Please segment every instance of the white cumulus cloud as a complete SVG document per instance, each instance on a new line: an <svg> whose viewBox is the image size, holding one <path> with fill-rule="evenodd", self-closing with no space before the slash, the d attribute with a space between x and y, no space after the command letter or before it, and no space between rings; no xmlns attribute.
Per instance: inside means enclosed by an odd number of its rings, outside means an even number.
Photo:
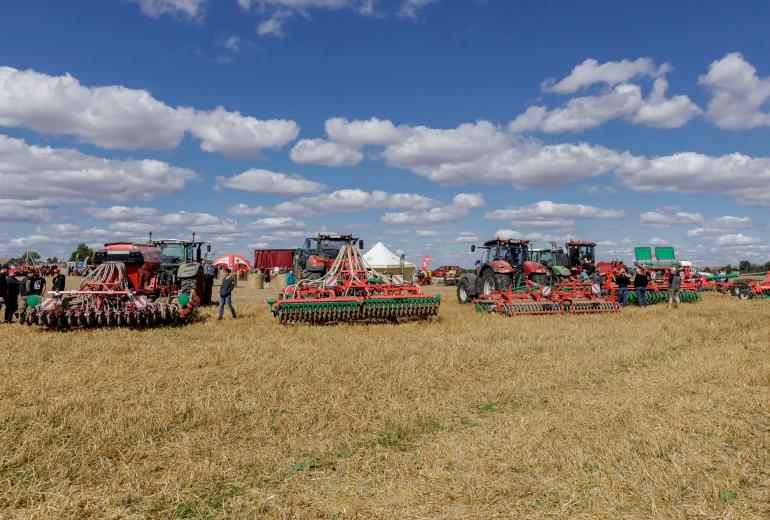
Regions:
<svg viewBox="0 0 770 520"><path fill-rule="evenodd" d="M83 142L110 149L170 149L178 146L186 132L201 140L201 147L204 151L218 152L230 157L241 158L255 155L262 149L282 146L297 138L299 127L293 120L261 120L219 107L211 111L206 111L183 107L173 108L156 99L148 91L117 86L86 87L70 75L52 76L29 70L19 70L9 67L0 67L0 126L29 128L43 134L70 135Z"/></svg>
<svg viewBox="0 0 770 520"><path fill-rule="evenodd" d="M297 195L322 191L326 188L324 184L309 180L298 175L288 175L263 169L253 168L232 177L217 176L217 185L233 189L275 195Z"/></svg>

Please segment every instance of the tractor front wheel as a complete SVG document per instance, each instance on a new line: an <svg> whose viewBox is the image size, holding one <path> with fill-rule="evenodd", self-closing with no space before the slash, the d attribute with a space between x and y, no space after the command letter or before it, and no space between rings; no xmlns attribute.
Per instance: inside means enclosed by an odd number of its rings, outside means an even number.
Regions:
<svg viewBox="0 0 770 520"><path fill-rule="evenodd" d="M497 280L497 275L490 270L486 270L480 277L481 287L481 294L488 294L499 290Z"/></svg>
<svg viewBox="0 0 770 520"><path fill-rule="evenodd" d="M457 283L457 299L460 304L466 304L470 303L471 295L471 290L469 280L463 276Z"/></svg>
<svg viewBox="0 0 770 520"><path fill-rule="evenodd" d="M180 286L180 292L192 295L196 288L197 284L196 279L192 278L181 279Z"/></svg>

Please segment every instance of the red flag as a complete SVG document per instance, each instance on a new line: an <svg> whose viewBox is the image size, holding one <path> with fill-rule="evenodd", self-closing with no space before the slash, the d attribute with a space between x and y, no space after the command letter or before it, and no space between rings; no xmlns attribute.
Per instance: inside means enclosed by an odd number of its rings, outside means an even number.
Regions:
<svg viewBox="0 0 770 520"><path fill-rule="evenodd" d="M429 264L432 259L433 258L429 256L425 256L422 261L420 267L420 269L427 269L428 264Z"/></svg>

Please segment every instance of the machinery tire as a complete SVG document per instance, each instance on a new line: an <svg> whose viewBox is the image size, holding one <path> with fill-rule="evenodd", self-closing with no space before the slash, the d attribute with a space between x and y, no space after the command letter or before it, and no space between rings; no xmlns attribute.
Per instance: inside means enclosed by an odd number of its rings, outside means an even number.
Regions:
<svg viewBox="0 0 770 520"><path fill-rule="evenodd" d="M744 282L736 282L735 284L731 285L729 291L732 296L740 297L742 292L749 287L748 283Z"/></svg>
<svg viewBox="0 0 770 520"><path fill-rule="evenodd" d="M458 303L463 304L469 304L472 297L472 293L469 281L466 277L460 279L457 283L457 297Z"/></svg>
<svg viewBox="0 0 770 520"><path fill-rule="evenodd" d="M180 292L185 293L191 295L196 289L197 284L195 278L186 278L181 280L180 285Z"/></svg>
<svg viewBox="0 0 770 520"><path fill-rule="evenodd" d="M744 300L746 300L751 299L752 295L751 289L747 286L743 286L745 287L741 287L741 289L738 294L739 299Z"/></svg>
<svg viewBox="0 0 770 520"><path fill-rule="evenodd" d="M496 286L498 291L507 291L512 284L512 276L505 274L498 274L495 276Z"/></svg>
<svg viewBox="0 0 770 520"><path fill-rule="evenodd" d="M488 294L499 290L497 279L497 275L493 272L491 270L487 270L481 275L480 280L481 294Z"/></svg>
<svg viewBox="0 0 770 520"><path fill-rule="evenodd" d="M321 278L322 278L323 274L324 273L308 271L303 271L303 278L307 280L317 280Z"/></svg>

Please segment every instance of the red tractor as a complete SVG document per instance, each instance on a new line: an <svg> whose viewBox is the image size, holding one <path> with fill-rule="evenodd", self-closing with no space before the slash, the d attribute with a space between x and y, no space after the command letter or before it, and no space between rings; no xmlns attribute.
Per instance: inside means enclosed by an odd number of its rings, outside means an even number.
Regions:
<svg viewBox="0 0 770 520"><path fill-rule="evenodd" d="M359 249L363 249L363 241L355 238L351 235L337 235L319 234L314 238L306 238L302 247L295 251L293 262L294 277L298 280L317 280L323 277L336 260L339 253L343 246L350 244L357 244Z"/></svg>
<svg viewBox="0 0 770 520"><path fill-rule="evenodd" d="M495 292L505 291L510 287L520 287L525 285L527 281L532 281L538 284L548 284L549 276L547 269L541 264L530 260L529 240L510 240L494 239L485 242L479 249L483 249L482 258L476 261L475 274L463 274L457 282L457 294L458 302L462 304L468 303L478 295L485 295ZM472 244L470 252L475 252L477 248Z"/></svg>

